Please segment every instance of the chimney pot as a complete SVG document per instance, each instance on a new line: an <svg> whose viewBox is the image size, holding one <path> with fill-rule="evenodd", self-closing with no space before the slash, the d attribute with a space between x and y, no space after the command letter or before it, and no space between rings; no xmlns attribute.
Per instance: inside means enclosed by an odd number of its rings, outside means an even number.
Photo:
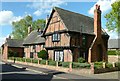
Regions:
<svg viewBox="0 0 120 81"><path fill-rule="evenodd" d="M28 34L30 34L32 30L32 25L28 27Z"/></svg>

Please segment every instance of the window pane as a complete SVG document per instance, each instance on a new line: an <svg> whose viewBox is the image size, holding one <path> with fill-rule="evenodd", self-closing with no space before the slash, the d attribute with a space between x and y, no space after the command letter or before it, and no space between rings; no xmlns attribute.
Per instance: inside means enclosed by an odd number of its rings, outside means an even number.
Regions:
<svg viewBox="0 0 120 81"><path fill-rule="evenodd" d="M60 51L60 55L58 56L60 56L60 60L58 61L63 61L63 51Z"/></svg>
<svg viewBox="0 0 120 81"><path fill-rule="evenodd" d="M58 40L60 40L60 34L58 34Z"/></svg>
<svg viewBox="0 0 120 81"><path fill-rule="evenodd" d="M59 61L59 52L57 51L55 51L55 61Z"/></svg>

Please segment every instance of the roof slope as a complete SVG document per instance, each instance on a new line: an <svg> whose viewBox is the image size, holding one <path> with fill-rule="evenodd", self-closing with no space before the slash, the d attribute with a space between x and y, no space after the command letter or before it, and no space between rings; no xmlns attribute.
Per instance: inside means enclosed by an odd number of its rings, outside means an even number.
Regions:
<svg viewBox="0 0 120 81"><path fill-rule="evenodd" d="M22 39L6 39L5 45L6 44L10 47L23 47L23 43L22 45L23 41Z"/></svg>
<svg viewBox="0 0 120 81"><path fill-rule="evenodd" d="M94 19L90 17L77 13L66 10L56 7L54 7L52 12L52 14L54 10L57 11L58 14L62 20L68 30L69 31L78 32L90 34L94 34ZM102 28L102 32L101 30L102 34L107 35L108 35L105 31L104 32ZM46 27L45 31L47 29L47 25ZM49 20L50 22L50 19Z"/></svg>
<svg viewBox="0 0 120 81"><path fill-rule="evenodd" d="M42 36L38 34L40 33L36 30L32 31L24 40L23 45L25 45L29 44L27 45L32 44L36 44L45 43L45 39L42 37L40 37Z"/></svg>
<svg viewBox="0 0 120 81"><path fill-rule="evenodd" d="M68 30L71 31L80 32L85 33L89 33L93 34L93 27L94 21L93 23L93 18L80 14L66 10L56 7L55 8L55 9L58 13L60 17L63 21Z"/></svg>
<svg viewBox="0 0 120 81"><path fill-rule="evenodd" d="M119 46L120 42L120 39L112 39L108 40L108 48L120 48L120 44Z"/></svg>

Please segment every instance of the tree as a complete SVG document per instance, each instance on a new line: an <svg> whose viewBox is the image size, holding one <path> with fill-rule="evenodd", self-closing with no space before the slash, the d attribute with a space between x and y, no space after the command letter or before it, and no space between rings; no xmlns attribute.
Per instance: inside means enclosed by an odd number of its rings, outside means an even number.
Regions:
<svg viewBox="0 0 120 81"><path fill-rule="evenodd" d="M116 0L116 2L115 2L110 6L112 6L112 10L108 13L105 15L105 17L107 21L106 26L109 31L113 30L119 33L120 33L120 0Z"/></svg>
<svg viewBox="0 0 120 81"><path fill-rule="evenodd" d="M45 20L41 19L40 19L33 21L33 20L32 16L26 15L28 16L26 16L22 19L20 21L12 22L13 30L12 32L13 38L18 39L24 39L28 34L28 28L31 24L32 26L33 31L34 30L40 28L44 28L45 27L44 23L45 25Z"/></svg>

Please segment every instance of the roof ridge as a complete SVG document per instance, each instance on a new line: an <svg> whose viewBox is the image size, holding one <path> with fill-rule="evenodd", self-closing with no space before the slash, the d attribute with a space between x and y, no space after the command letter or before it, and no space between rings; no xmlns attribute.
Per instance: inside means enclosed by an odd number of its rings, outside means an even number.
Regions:
<svg viewBox="0 0 120 81"><path fill-rule="evenodd" d="M74 14L80 15L93 19L92 17L79 13L68 10L58 7L53 7L55 10L60 9Z"/></svg>

